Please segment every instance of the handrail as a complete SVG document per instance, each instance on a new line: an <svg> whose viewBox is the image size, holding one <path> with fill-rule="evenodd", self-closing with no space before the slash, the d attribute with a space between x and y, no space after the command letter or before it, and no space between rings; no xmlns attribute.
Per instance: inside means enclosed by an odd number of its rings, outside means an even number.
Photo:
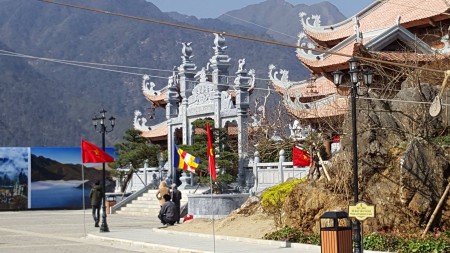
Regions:
<svg viewBox="0 0 450 253"><path fill-rule="evenodd" d="M113 213L122 207L138 197L147 191L153 186L152 184L148 184L138 191L129 196L118 203L111 207L111 213Z"/></svg>

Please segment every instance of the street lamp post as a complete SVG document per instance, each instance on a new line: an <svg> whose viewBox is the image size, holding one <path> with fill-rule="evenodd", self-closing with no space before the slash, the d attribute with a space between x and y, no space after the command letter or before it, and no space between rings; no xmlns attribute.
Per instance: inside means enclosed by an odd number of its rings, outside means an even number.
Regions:
<svg viewBox="0 0 450 253"><path fill-rule="evenodd" d="M105 123L106 115L105 117L106 110L102 109L99 116L94 116L92 119L95 131L101 133L102 137L102 150L105 151L105 134L109 132L113 131L115 124L115 119L112 115L109 119L110 123L110 129L108 129ZM106 178L105 163L103 163L102 166L102 176L103 180L102 187L102 223L100 227L100 232L109 232L109 230L106 219L106 202L105 204L106 198ZM97 129L98 124L100 124L99 128Z"/></svg>
<svg viewBox="0 0 450 253"><path fill-rule="evenodd" d="M358 95L357 89L359 88L360 78L361 71L359 70L358 59L353 57L348 61L350 68L348 72L350 76L351 88L351 99L352 133L352 145L353 159L352 163L353 169L353 185L354 205L359 201L358 184L358 160L357 141L356 106L356 99ZM354 247L354 253L362 253L361 236L361 225L360 221L356 219L356 221L353 225L354 237L353 235ZM368 86L372 85L373 75L372 70L366 70L362 72L364 83ZM333 73L334 84L338 87L342 83L343 71L338 70Z"/></svg>

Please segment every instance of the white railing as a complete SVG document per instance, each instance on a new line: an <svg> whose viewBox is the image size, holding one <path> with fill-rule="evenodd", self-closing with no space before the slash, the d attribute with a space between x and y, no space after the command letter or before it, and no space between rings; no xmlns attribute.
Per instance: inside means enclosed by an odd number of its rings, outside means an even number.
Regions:
<svg viewBox="0 0 450 253"><path fill-rule="evenodd" d="M136 192L144 188L154 189L158 188L161 178L164 179L167 175L167 170L165 169L160 170L160 168L154 167L148 168L141 168L136 172L134 173L132 178L129 182L127 187L125 191L127 193L132 192ZM120 179L116 179L116 187L115 191L120 193ZM128 169L120 169L124 171L128 171Z"/></svg>
<svg viewBox="0 0 450 253"><path fill-rule="evenodd" d="M285 162L284 150L279 151L279 161L270 163L260 163L259 152L256 152L254 158L254 162L249 164L249 167L253 167L254 184L251 190L253 192L259 192L265 189L280 183L285 182L289 178L302 178L307 177L310 167L301 167L293 166L293 162Z"/></svg>

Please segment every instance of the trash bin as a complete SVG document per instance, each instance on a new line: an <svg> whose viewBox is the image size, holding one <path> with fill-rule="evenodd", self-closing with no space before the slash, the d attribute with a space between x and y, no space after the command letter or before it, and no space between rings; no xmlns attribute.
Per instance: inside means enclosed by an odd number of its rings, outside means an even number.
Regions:
<svg viewBox="0 0 450 253"><path fill-rule="evenodd" d="M347 213L342 211L325 212L320 218L320 229L321 249L321 253L352 253L352 225Z"/></svg>
<svg viewBox="0 0 450 253"><path fill-rule="evenodd" d="M105 208L106 206L106 213L109 214L111 213L111 207L115 205L116 203L116 196L112 195L106 195Z"/></svg>

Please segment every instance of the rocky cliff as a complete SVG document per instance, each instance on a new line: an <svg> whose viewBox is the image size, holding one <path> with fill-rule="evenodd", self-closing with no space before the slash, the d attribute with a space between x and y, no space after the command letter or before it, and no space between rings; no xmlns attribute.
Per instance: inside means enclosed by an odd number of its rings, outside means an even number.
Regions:
<svg viewBox="0 0 450 253"><path fill-rule="evenodd" d="M364 223L365 231L369 231L388 228L404 228L410 231L421 229L425 227L443 194L450 178L450 161L447 150L436 141L436 137L446 132L448 116L444 113L434 119L428 112L429 104L423 103L431 101L437 93L436 86L409 81L405 81L396 96L386 100L381 98L374 92L369 92L370 99L358 99L357 106L359 200L376 206L376 217L367 219ZM319 218L325 212L339 209L347 210L349 204L353 204L353 191L351 121L351 115L347 114L344 124L344 134L341 138L342 150L331 161L332 166L328 168L332 180L328 182L323 177L319 181L302 183L291 193L283 208L286 212L284 219L286 224L308 230L313 229L317 231ZM447 199L432 225L436 227L450 227L450 203Z"/></svg>

